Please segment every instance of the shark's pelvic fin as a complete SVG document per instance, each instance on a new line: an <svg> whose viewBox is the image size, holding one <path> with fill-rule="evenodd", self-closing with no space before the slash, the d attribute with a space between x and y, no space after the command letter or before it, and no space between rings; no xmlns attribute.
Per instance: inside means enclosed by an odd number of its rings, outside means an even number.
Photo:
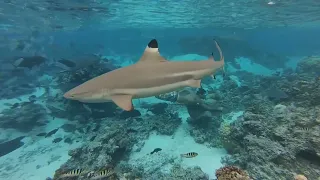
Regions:
<svg viewBox="0 0 320 180"><path fill-rule="evenodd" d="M201 87L201 80L197 80L191 79L193 80L188 80L188 84L190 87L199 88Z"/></svg>
<svg viewBox="0 0 320 180"><path fill-rule="evenodd" d="M113 95L111 98L114 103L123 109L127 111L131 111L133 109L132 100L132 95Z"/></svg>
<svg viewBox="0 0 320 180"><path fill-rule="evenodd" d="M158 47L158 43L156 39L152 39L148 44L143 54L140 59L137 63L151 63L166 62L167 60L160 55Z"/></svg>

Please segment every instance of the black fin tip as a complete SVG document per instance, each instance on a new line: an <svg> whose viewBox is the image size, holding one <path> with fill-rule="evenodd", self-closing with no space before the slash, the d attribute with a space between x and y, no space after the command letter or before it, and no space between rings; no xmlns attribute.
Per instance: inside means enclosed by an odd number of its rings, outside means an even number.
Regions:
<svg viewBox="0 0 320 180"><path fill-rule="evenodd" d="M158 43L156 39L152 39L148 44L148 47L151 48L158 48Z"/></svg>

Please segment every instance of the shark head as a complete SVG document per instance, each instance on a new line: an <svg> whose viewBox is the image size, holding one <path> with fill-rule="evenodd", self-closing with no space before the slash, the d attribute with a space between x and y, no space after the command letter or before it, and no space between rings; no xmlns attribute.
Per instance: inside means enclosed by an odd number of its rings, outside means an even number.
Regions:
<svg viewBox="0 0 320 180"><path fill-rule="evenodd" d="M106 99L110 99L110 97L111 97L109 93L110 91L103 89L102 91L102 89L98 91L82 91L87 89L85 87L83 88L78 86L78 87L72 89L67 92L63 95L64 98L72 100L76 100L82 102L93 103L106 102Z"/></svg>

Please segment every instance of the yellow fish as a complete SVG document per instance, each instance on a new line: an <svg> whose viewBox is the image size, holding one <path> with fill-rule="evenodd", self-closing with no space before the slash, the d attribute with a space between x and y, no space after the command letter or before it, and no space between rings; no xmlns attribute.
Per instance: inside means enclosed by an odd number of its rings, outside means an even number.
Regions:
<svg viewBox="0 0 320 180"><path fill-rule="evenodd" d="M188 153L179 155L182 157L187 158L193 158L197 156L199 154L195 152L190 152Z"/></svg>

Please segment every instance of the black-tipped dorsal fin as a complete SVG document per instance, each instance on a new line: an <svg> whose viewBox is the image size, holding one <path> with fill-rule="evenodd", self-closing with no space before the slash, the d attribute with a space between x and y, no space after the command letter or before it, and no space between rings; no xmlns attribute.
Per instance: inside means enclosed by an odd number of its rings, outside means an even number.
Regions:
<svg viewBox="0 0 320 180"><path fill-rule="evenodd" d="M160 55L158 47L158 43L156 39L152 39L148 44L143 54L140 59L137 63L149 63L166 62L167 60L165 58Z"/></svg>

